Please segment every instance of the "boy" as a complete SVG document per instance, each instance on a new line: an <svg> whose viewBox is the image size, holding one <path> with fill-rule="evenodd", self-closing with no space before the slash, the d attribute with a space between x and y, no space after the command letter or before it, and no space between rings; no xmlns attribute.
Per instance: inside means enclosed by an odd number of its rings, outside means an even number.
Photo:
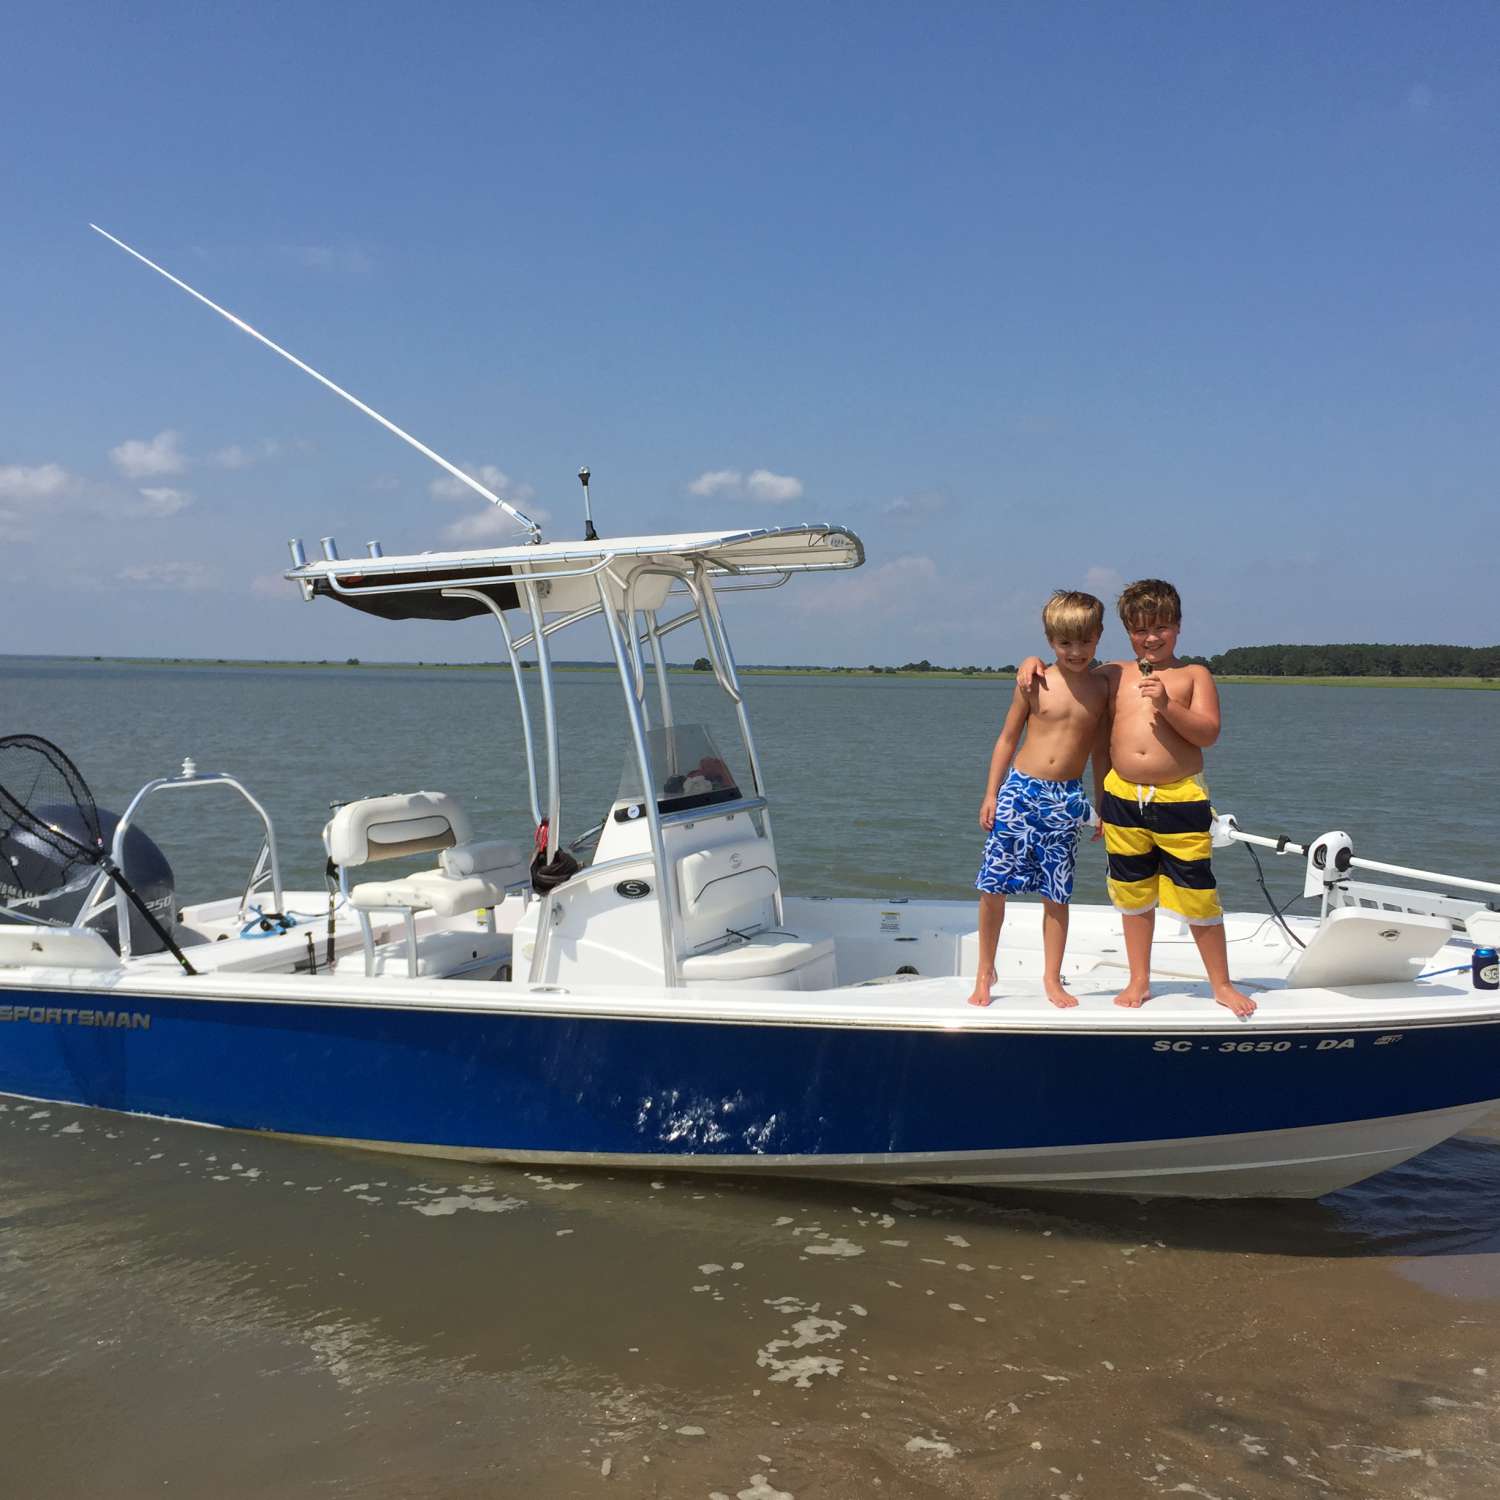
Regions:
<svg viewBox="0 0 1500 1500"><path fill-rule="evenodd" d="M1080 778L1089 757L1094 759L1096 797L1108 762L1108 690L1104 677L1090 668L1102 631L1104 604L1090 594L1061 590L1054 593L1042 613L1045 635L1056 652L1057 675L1052 682L1017 688L992 755L979 821L989 834L975 886L979 891L979 965L969 1004L987 1007L996 978L995 959L1008 893L1035 892L1043 896L1044 987L1049 1000L1058 1007L1074 1007L1078 1001L1062 986L1061 965L1065 946L1079 826L1088 820L1090 805Z"/></svg>
<svg viewBox="0 0 1500 1500"><path fill-rule="evenodd" d="M1255 1003L1231 984L1220 903L1210 862L1212 810L1203 771L1203 750L1218 741L1221 724L1217 690L1207 667L1179 663L1175 653L1181 625L1181 602L1176 588L1161 579L1147 579L1130 584L1118 598L1118 611L1136 658L1104 665L1111 705L1110 764L1099 809L1108 853L1110 898L1121 914L1130 979L1114 1003L1136 1008L1150 998L1150 960L1157 904L1175 912L1189 924L1216 1000L1242 1019L1254 1012ZM1018 683L1039 683L1044 666L1033 656L1018 671Z"/></svg>

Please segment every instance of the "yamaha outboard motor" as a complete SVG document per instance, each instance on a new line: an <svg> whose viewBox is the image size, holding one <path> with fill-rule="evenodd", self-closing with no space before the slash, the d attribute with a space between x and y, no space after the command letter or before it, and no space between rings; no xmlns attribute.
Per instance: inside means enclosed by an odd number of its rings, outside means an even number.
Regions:
<svg viewBox="0 0 1500 1500"><path fill-rule="evenodd" d="M73 861L24 827L15 827L0 836L0 908L33 890L52 890L56 893L25 904L26 914L62 923L72 922L86 899L98 867L79 860ZM170 932L177 919L174 876L170 864L156 845L140 828L132 826L126 833L120 869L164 929ZM72 805L42 805L32 811L50 827L81 844L93 844L92 833L80 811ZM138 910L131 905L129 931L132 954L143 955L164 951L165 944ZM116 907L111 894L96 920L89 926L119 951ZM96 811L104 848L110 848L120 815L101 808Z"/></svg>

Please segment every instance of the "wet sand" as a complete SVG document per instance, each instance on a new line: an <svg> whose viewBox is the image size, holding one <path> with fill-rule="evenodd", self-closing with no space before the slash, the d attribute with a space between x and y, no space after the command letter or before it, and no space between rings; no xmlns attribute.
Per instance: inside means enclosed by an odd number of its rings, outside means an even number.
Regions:
<svg viewBox="0 0 1500 1500"><path fill-rule="evenodd" d="M978 1192L889 1190L709 1177L481 1170L5 1100L0 1115L0 1429L7 1496L658 1496L776 1500L776 1496L1245 1497L1311 1495L1467 1500L1500 1492L1500 1120L1356 1189L1310 1204L1189 1204Z"/></svg>

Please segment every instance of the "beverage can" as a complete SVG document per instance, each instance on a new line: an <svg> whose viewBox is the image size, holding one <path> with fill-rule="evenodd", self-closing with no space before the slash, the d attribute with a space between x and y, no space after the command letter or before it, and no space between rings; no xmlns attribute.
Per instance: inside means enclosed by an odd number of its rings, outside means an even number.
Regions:
<svg viewBox="0 0 1500 1500"><path fill-rule="evenodd" d="M1473 985L1475 989L1495 991L1500 989L1500 955L1494 947L1477 947L1474 952L1472 962Z"/></svg>

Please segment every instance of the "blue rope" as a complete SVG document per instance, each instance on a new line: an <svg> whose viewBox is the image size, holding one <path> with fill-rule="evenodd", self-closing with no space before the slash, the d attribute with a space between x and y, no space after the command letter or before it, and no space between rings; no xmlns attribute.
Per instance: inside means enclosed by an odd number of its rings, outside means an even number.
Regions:
<svg viewBox="0 0 1500 1500"><path fill-rule="evenodd" d="M280 935L288 931L297 924L297 917L291 913L274 914L270 919L266 918L261 908L253 905L248 908L255 915L241 930L240 937L244 939L257 939Z"/></svg>
<svg viewBox="0 0 1500 1500"><path fill-rule="evenodd" d="M1471 964L1463 964L1440 970L1419 974L1418 979L1424 979L1462 971L1467 972L1471 969Z"/></svg>

